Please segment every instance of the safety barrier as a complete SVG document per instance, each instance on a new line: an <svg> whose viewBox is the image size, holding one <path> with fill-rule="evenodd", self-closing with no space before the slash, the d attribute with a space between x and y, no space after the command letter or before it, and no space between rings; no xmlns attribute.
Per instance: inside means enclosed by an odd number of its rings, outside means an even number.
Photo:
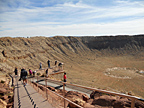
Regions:
<svg viewBox="0 0 144 108"><path fill-rule="evenodd" d="M31 86L32 84L32 87L36 89L41 95L42 93L42 96L46 98L50 104L54 106L56 108L66 108L66 101L78 107L79 108L83 108L83 107L77 104L66 98L65 97L65 85L63 82L63 96L56 93L57 92L52 91L47 88L47 78L43 79L45 80L45 87L43 87L45 90L45 92L43 91L39 88L40 84L36 83L36 85L31 83L33 82L29 80L28 82Z"/></svg>
<svg viewBox="0 0 144 108"><path fill-rule="evenodd" d="M130 99L131 99L131 108L134 108L135 106L135 101L143 101L144 103L144 99L138 98L139 97L129 95L118 93L105 90L98 89L84 86L79 85L75 84L71 84L59 81L54 80L47 78L42 79L45 81L45 86L48 91L47 86L47 80L53 81L54 82L61 83L63 86L63 96L60 95L50 90L49 91L53 93L54 94L55 94L60 97L64 99L64 106L66 106L65 100L66 101L68 101L72 103L73 105L74 103L69 100L65 98L65 84L72 86L78 87L90 90L99 92L107 94L112 95L123 97ZM76 106L81 108L81 106L77 105ZM47 92L46 91L46 96L48 96ZM37 78L37 82L38 80L38 79L41 77Z"/></svg>

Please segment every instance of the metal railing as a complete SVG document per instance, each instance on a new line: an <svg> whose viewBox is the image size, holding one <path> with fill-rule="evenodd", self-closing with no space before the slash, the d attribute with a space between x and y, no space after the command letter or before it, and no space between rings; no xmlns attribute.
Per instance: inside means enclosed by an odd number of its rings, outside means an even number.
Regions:
<svg viewBox="0 0 144 108"><path fill-rule="evenodd" d="M42 79L45 81L45 88L51 92L64 99L64 108L66 107L65 101L67 101L75 105L80 108L82 107L65 98L65 84L68 85L82 88L90 90L99 92L107 94L112 95L123 97L130 99L131 99L131 108L134 108L135 106L135 101L143 101L144 103L144 99L139 98L135 96L128 95L114 92L105 90L98 89L84 86L79 85L75 84L72 84L64 82L54 80L47 78ZM53 81L54 82L61 83L63 86L63 96L60 95L52 91L47 88L47 80ZM48 96L47 92L46 91L46 96ZM37 78L37 82L40 77L38 79L38 75Z"/></svg>
<svg viewBox="0 0 144 108"><path fill-rule="evenodd" d="M29 85L30 83L33 87L34 88L45 97L48 101L50 103L55 107L61 108L65 107L64 108L68 107L66 105L66 101L78 107L79 108L83 108L83 107L73 102L65 97L65 83L63 83L63 96L58 94L59 93L57 93L53 91L48 89L47 86L47 78L43 79L45 80L45 88L43 85L43 87L45 90L45 92L43 91L39 88L40 84L36 83L37 84L32 84L32 81L29 80L28 83L29 81ZM60 104L59 102L59 104L55 101L57 100L53 98L55 97L50 95L53 94L51 95L55 95L63 99L63 105ZM55 104L56 103L58 104Z"/></svg>

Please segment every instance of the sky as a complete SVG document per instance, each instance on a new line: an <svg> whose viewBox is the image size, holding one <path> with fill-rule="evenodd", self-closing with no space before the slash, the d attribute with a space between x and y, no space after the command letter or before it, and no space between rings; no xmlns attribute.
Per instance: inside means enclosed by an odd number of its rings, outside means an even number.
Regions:
<svg viewBox="0 0 144 108"><path fill-rule="evenodd" d="M0 0L0 37L22 37L45 36L49 37L53 36L98 36L121 35L129 35L144 34L144 0Z"/></svg>

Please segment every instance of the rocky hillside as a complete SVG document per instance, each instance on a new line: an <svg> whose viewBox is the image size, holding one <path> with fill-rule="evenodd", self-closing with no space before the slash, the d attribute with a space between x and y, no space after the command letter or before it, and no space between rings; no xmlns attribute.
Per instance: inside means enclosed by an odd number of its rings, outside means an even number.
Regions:
<svg viewBox="0 0 144 108"><path fill-rule="evenodd" d="M14 38L6 37L0 38L0 63L2 64L0 68L13 68L20 65L25 67L29 67L33 68L38 65L39 62L46 62L47 59L56 60L62 60L60 59L64 57L63 56L72 58L74 56L81 56L92 55L99 56L120 55L132 55L143 56L144 48L144 35L138 35L134 36L101 36L93 37L95 36L87 37L89 36L83 37L64 37L60 36L52 37L42 37L22 38Z"/></svg>
<svg viewBox="0 0 144 108"><path fill-rule="evenodd" d="M37 54L41 54L46 53L50 56L52 56L54 52L56 53L60 53L66 55L75 53L78 54L84 54L90 51L92 52L93 50L97 51L102 54L103 54L105 50L107 55L109 51L112 54L136 54L140 52L143 52L144 44L144 35L137 35L135 36L114 36L86 37L59 37L61 36L54 37L48 38L50 37L43 37L23 38L12 38L8 37L4 38L0 38L0 62L4 62L10 59L15 60L26 58L35 58Z"/></svg>
<svg viewBox="0 0 144 108"><path fill-rule="evenodd" d="M96 49L103 52L103 50L107 50L109 53L110 51L113 52L115 54L121 55L126 54L137 54L139 52L143 51L144 45L144 35L137 35L135 36L111 36L95 37L82 37L82 42L90 49Z"/></svg>

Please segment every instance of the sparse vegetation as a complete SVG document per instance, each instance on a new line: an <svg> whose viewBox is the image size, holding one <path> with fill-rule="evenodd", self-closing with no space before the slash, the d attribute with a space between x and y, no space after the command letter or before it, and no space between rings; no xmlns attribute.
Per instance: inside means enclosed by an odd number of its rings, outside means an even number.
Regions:
<svg viewBox="0 0 144 108"><path fill-rule="evenodd" d="M42 75L40 74L42 73L37 73L38 76Z"/></svg>
<svg viewBox="0 0 144 108"><path fill-rule="evenodd" d="M1 83L5 84L4 83L6 82L2 80L1 79Z"/></svg>

